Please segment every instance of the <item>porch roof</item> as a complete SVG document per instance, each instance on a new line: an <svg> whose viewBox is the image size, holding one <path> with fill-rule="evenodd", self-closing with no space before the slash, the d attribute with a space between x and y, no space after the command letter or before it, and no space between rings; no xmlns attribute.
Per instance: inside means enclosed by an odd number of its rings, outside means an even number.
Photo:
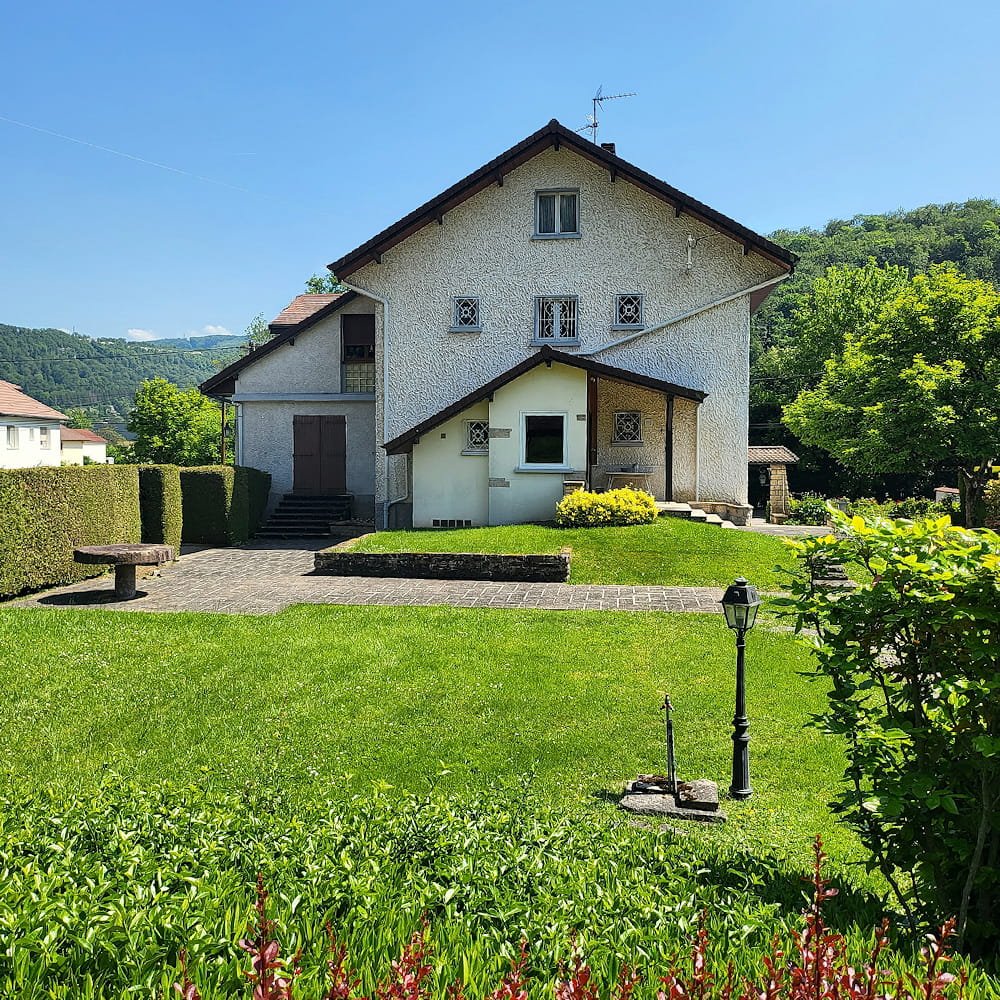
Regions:
<svg viewBox="0 0 1000 1000"><path fill-rule="evenodd" d="M388 454L406 453L421 436L478 402L490 396L498 389L543 363L549 366L556 363L580 369L601 377L653 389L667 395L680 397L700 403L706 398L707 393L650 376L595 361L588 357L577 356L557 351L546 345L536 353L480 387L467 394L383 445Z"/></svg>
<svg viewBox="0 0 1000 1000"><path fill-rule="evenodd" d="M787 447L780 445L760 445L756 446L750 445L748 449L748 465L796 464L799 458Z"/></svg>

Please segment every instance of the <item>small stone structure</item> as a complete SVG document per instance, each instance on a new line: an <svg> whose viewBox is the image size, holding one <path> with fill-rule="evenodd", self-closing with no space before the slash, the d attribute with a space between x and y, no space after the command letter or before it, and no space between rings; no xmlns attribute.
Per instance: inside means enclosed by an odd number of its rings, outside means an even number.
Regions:
<svg viewBox="0 0 1000 1000"><path fill-rule="evenodd" d="M769 522L774 523L784 523L790 512L790 494L786 466L798 463L798 457L785 446L775 445L761 445L748 447L748 464L751 468L758 467L766 467L769 485Z"/></svg>
<svg viewBox="0 0 1000 1000"><path fill-rule="evenodd" d="M558 554L506 554L385 552L358 552L348 548L336 547L315 553L315 573L320 575L453 580L484 580L504 582L550 582L563 583L569 580L570 564L570 551L567 547Z"/></svg>
<svg viewBox="0 0 1000 1000"><path fill-rule="evenodd" d="M99 546L85 546L74 549L74 560L82 564L104 564L114 566L115 570L114 598L119 601L130 600L136 597L136 566L153 566L172 561L174 557L174 551L171 546L155 544L136 544L124 543Z"/></svg>

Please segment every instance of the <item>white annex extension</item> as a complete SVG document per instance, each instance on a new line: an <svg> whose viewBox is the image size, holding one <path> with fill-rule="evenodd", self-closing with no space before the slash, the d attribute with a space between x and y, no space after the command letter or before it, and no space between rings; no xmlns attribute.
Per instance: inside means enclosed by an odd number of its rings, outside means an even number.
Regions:
<svg viewBox="0 0 1000 1000"><path fill-rule="evenodd" d="M0 468L28 468L42 466L59 466L61 462L61 428L66 416L21 391L20 387L9 382L0 381Z"/></svg>
<svg viewBox="0 0 1000 1000"><path fill-rule="evenodd" d="M237 406L238 461L272 472L275 503L282 494L353 496L355 514L373 519L376 527L478 525L549 519L567 481L600 490L631 482L661 499L723 506L733 521L746 519L750 315L795 265L794 255L554 121L330 266L347 291L339 295L299 295L271 325L273 339L204 383L203 391Z"/></svg>

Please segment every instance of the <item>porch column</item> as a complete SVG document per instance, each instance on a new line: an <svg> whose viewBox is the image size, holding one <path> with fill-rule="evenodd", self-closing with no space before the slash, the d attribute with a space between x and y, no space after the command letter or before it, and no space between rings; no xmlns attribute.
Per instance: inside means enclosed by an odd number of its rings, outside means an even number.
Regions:
<svg viewBox="0 0 1000 1000"><path fill-rule="evenodd" d="M769 467L770 488L769 492L770 510L770 520L774 523L781 523L787 518L790 512L788 479L786 465L782 463L771 463Z"/></svg>
<svg viewBox="0 0 1000 1000"><path fill-rule="evenodd" d="M593 481L594 471L598 461L598 446L597 442L599 409L598 396L599 381L597 376L588 373L587 396L587 458L586 479L587 489L592 491L596 489L596 485Z"/></svg>

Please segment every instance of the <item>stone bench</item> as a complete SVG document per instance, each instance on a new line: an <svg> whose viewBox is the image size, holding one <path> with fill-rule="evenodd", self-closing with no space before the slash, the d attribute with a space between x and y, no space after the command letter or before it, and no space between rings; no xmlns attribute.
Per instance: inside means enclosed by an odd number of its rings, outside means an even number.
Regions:
<svg viewBox="0 0 1000 1000"><path fill-rule="evenodd" d="M174 549L169 545L124 543L99 546L85 546L74 549L74 561L83 564L103 564L115 567L115 587L114 592L116 600L130 600L136 597L136 567L157 565L174 560Z"/></svg>

